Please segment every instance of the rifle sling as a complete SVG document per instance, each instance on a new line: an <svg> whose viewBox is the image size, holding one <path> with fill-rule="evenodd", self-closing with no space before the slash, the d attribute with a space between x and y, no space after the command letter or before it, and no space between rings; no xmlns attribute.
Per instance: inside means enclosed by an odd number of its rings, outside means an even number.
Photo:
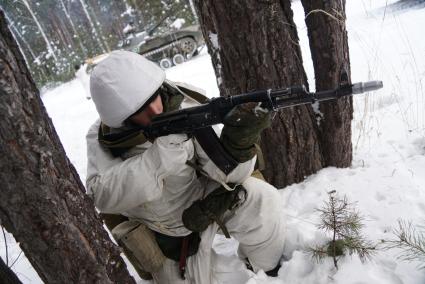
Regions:
<svg viewBox="0 0 425 284"><path fill-rule="evenodd" d="M220 170L222 170L226 175L233 171L234 167L235 169L239 163L225 150L219 139L214 131L211 126L206 128L198 129L193 134L196 139L208 156Z"/></svg>
<svg viewBox="0 0 425 284"><path fill-rule="evenodd" d="M212 160L215 165L227 175L239 164L224 148L212 127L206 127L208 128L197 129L193 134L196 139L209 158ZM175 85L180 92L184 95L200 103L206 103L209 99L201 93L179 85Z"/></svg>

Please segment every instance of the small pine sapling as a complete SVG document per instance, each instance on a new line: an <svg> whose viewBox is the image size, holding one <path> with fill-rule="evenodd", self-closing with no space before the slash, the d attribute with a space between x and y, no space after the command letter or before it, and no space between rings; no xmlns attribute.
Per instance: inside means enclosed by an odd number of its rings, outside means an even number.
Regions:
<svg viewBox="0 0 425 284"><path fill-rule="evenodd" d="M395 235L395 239L382 241L384 245L384 249L392 249L397 248L402 251L398 254L398 259L399 259L411 262L412 261L418 261L421 263L418 265L419 269L425 269L425 227L418 227L422 230L417 230L418 226L414 226L411 222L399 219L398 222L398 227L393 229L393 234Z"/></svg>
<svg viewBox="0 0 425 284"><path fill-rule="evenodd" d="M322 208L316 210L320 212L321 223L317 225L318 229L323 230L327 233L331 233L331 239L326 244L319 246L311 247L309 251L314 259L319 262L328 256L333 258L335 268L338 269L338 261L342 256L347 255L358 254L361 260L364 261L370 258L375 250L375 246L361 235L361 230L363 226L362 222L363 220L358 211L355 209L353 204L348 202L345 195L341 200L337 195L335 190L328 192L329 199Z"/></svg>

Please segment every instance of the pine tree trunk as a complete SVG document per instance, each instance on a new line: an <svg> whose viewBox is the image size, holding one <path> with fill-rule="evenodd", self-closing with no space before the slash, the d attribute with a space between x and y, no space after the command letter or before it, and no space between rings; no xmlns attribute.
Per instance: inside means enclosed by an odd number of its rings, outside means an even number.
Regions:
<svg viewBox="0 0 425 284"><path fill-rule="evenodd" d="M22 284L22 283L12 270L6 265L1 257L0 258L0 283L9 284Z"/></svg>
<svg viewBox="0 0 425 284"><path fill-rule="evenodd" d="M289 0L242 1L232 0L197 0L195 2L203 32L213 63L216 74L221 95L233 95L248 91L273 88L286 87L292 85L307 84L306 76L302 65L302 60L298 37ZM292 183L301 181L307 176L323 167L323 159L319 142L319 129L316 122L315 114L311 106L301 106L278 112L273 121L271 129L265 131L262 136L262 148L266 162L266 168L263 173L268 181L279 188Z"/></svg>
<svg viewBox="0 0 425 284"><path fill-rule="evenodd" d="M44 283L134 283L119 255L119 251L108 238L92 202L87 196L76 171L66 156L63 148L42 103L37 90L16 44L7 27L2 10L0 10L0 179L1 188L0 209L0 219L2 224L15 238Z"/></svg>
<svg viewBox="0 0 425 284"><path fill-rule="evenodd" d="M349 52L347 34L345 23L345 0L302 0L305 12L310 46L315 73L316 85L316 91L336 88L339 84L341 73L345 70L350 78ZM322 116L320 119L320 137L325 166L347 167L352 163L351 123L353 110L352 97L345 97L335 101L320 103L319 109Z"/></svg>

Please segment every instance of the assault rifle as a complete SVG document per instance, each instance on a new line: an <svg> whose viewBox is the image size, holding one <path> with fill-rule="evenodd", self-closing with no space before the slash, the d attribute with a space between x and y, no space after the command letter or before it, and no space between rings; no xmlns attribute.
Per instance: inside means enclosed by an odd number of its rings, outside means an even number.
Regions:
<svg viewBox="0 0 425 284"><path fill-rule="evenodd" d="M158 137L173 134L183 133L195 136L198 141L211 159L223 172L227 174L238 164L221 146L216 135L210 126L217 124L222 123L225 117L235 106L250 102L259 103L259 107L272 111L276 111L282 109L295 106L330 100L376 90L383 87L382 81L370 81L351 84L346 83L335 89L316 92L308 92L304 86L297 86L274 90L270 89L261 91L257 91L226 97L218 97L210 99L208 102L194 107L177 110L161 114L153 118L149 127L139 127L149 137Z"/></svg>

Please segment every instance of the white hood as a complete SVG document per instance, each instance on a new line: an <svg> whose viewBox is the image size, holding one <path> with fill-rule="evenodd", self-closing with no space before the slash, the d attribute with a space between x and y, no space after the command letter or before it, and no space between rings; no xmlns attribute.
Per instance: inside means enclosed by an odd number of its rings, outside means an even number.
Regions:
<svg viewBox="0 0 425 284"><path fill-rule="evenodd" d="M123 125L124 120L141 108L145 102L149 99L162 84L165 79L165 72L154 63L146 59L139 54L127 51L113 51L110 56L98 64L94 69L91 75L90 82L90 91L98 112L103 123L113 128L117 128Z"/></svg>

